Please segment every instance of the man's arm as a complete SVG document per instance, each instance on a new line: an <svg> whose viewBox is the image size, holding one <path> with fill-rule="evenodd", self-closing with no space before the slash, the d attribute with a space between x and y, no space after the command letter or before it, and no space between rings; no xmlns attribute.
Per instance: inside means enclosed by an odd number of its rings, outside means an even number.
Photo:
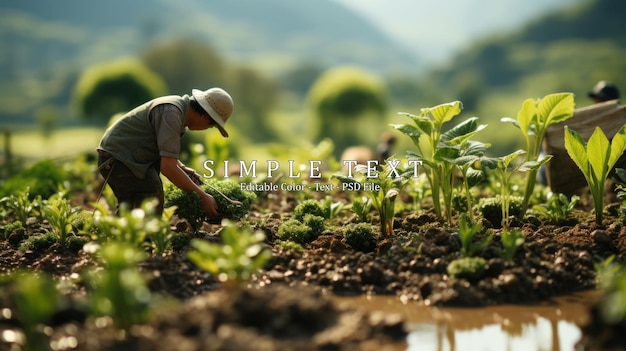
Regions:
<svg viewBox="0 0 626 351"><path fill-rule="evenodd" d="M213 197L205 192L195 183L191 179L179 164L182 165L177 158L162 156L160 167L161 173L180 189L187 192L195 192L200 196L201 204L204 211L212 217L217 217L218 213L217 208L217 203Z"/></svg>

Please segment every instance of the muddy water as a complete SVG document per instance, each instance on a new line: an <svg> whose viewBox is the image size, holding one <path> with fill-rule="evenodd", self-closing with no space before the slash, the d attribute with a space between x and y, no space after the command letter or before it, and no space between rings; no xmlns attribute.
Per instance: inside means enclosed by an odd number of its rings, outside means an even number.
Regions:
<svg viewBox="0 0 626 351"><path fill-rule="evenodd" d="M370 311L382 311L401 314L407 322L409 334L407 338L407 351L460 351L465 350L504 351L574 351L581 336L580 325L585 322L588 316L588 307L598 296L597 291L587 291L557 298L551 301L535 305L509 305L478 308L447 308L431 307L409 302L403 303L398 297L388 296L360 297L336 297L337 302L357 305Z"/></svg>

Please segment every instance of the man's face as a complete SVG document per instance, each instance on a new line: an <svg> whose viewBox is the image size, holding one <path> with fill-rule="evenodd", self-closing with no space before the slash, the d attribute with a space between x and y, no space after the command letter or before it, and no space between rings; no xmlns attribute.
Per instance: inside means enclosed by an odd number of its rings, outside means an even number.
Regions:
<svg viewBox="0 0 626 351"><path fill-rule="evenodd" d="M198 118L194 118L190 124L189 123L188 128L191 130L205 130L215 126L216 125L214 121L210 118L208 114L204 114L202 115L198 115Z"/></svg>

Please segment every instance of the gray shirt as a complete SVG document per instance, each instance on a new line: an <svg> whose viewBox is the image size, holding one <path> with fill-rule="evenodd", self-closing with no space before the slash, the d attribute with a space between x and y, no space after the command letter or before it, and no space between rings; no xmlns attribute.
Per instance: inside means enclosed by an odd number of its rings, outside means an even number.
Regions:
<svg viewBox="0 0 626 351"><path fill-rule="evenodd" d="M166 96L152 100L134 109L126 114L107 129L99 144L98 148L107 152L130 169L134 175L141 179L145 178L146 171L160 161L161 156L178 158L181 150L181 138L185 131L185 119L189 106L189 96Z"/></svg>

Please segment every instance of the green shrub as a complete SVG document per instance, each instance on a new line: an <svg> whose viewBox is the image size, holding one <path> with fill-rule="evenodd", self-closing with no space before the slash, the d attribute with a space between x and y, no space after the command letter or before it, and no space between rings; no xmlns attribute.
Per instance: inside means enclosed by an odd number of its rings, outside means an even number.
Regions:
<svg viewBox="0 0 626 351"><path fill-rule="evenodd" d="M297 220L293 218L287 221L286 221L279 226L277 234L278 238L282 240L292 241L301 245L307 244L315 239L315 236L313 235L310 227Z"/></svg>
<svg viewBox="0 0 626 351"><path fill-rule="evenodd" d="M502 220L502 201L501 196L497 195L495 197L487 198L481 198L478 205L480 213L482 214L483 218L487 220L496 227L501 226ZM518 196L510 196L509 215L517 217L522 215L522 202L523 198Z"/></svg>
<svg viewBox="0 0 626 351"><path fill-rule="evenodd" d="M344 232L344 236L346 239L346 241L353 249L362 251L367 252L373 251L376 247L377 241L372 231L372 226L367 223L358 223L347 226Z"/></svg>
<svg viewBox="0 0 626 351"><path fill-rule="evenodd" d="M205 185L201 188L214 197L217 203L220 216L224 218L239 219L245 216L249 211L253 201L255 200L257 196L254 192L242 190L240 184L230 180L221 180L212 178L204 181ZM241 206L237 206L231 203L216 191L214 188L216 188L230 199L241 202Z"/></svg>
<svg viewBox="0 0 626 351"><path fill-rule="evenodd" d="M189 246L191 241L193 237L191 234L187 233L173 233L170 239L170 246L173 251L180 251L184 249L185 247Z"/></svg>
<svg viewBox="0 0 626 351"><path fill-rule="evenodd" d="M58 239L57 235L53 232L49 232L44 234L36 235L29 237L20 245L20 251L24 252L29 250L38 253L43 253L49 249L53 244L57 243Z"/></svg>
<svg viewBox="0 0 626 351"><path fill-rule="evenodd" d="M295 242L287 240L281 240L276 243L276 245L279 250L284 252L287 251L293 251L301 253L304 251L304 248L299 244Z"/></svg>
<svg viewBox="0 0 626 351"><path fill-rule="evenodd" d="M301 222L302 222L306 214L310 214L324 218L326 218L326 212L323 207L321 203L317 200L313 199L307 199L298 204L294 209L294 214L293 218Z"/></svg>
<svg viewBox="0 0 626 351"><path fill-rule="evenodd" d="M486 269L487 264L484 258L480 257L463 257L452 261L448 264L447 270L448 274L452 277L473 280L480 279L483 275Z"/></svg>
<svg viewBox="0 0 626 351"><path fill-rule="evenodd" d="M239 219L246 215L249 211L252 203L256 198L256 194L254 192L242 190L238 184L229 180L221 180L209 179L201 186L204 191L212 195L215 199L218 206L219 215L224 218ZM207 215L202 209L200 205L200 198L195 192L188 193L181 190L172 184L166 185L165 197L165 207L177 206L174 214L187 220L192 228L193 231L197 231L201 227L202 222L209 219ZM218 193L214 188L218 189L221 193L233 200L241 202L241 206L237 206L231 203Z"/></svg>
<svg viewBox="0 0 626 351"><path fill-rule="evenodd" d="M19 221L16 221L6 224L4 230L4 236L7 237L16 230L25 230L25 229L21 221L17 220Z"/></svg>
<svg viewBox="0 0 626 351"><path fill-rule="evenodd" d="M310 214L305 214L302 223L310 228L310 235L316 238L326 229L325 220L323 217Z"/></svg>
<svg viewBox="0 0 626 351"><path fill-rule="evenodd" d="M67 178L65 173L62 168L57 166L53 161L45 160L36 163L32 166L7 179L0 189L0 197L6 196L29 189L29 199L34 200L38 194L43 198L48 198L54 194L62 187L64 182Z"/></svg>

